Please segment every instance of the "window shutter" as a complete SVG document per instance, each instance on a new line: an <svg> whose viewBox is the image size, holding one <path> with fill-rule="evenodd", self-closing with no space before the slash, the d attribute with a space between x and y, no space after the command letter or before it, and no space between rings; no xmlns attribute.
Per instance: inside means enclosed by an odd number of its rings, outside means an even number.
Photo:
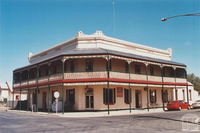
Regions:
<svg viewBox="0 0 200 133"><path fill-rule="evenodd" d="M126 104L126 89L124 89L124 101Z"/></svg>
<svg viewBox="0 0 200 133"><path fill-rule="evenodd" d="M116 103L116 97L115 88L113 89L114 93L113 91L114 96L114 98L113 96L114 102L112 103Z"/></svg>
<svg viewBox="0 0 200 133"><path fill-rule="evenodd" d="M106 104L106 90L107 89L103 88L103 103Z"/></svg>

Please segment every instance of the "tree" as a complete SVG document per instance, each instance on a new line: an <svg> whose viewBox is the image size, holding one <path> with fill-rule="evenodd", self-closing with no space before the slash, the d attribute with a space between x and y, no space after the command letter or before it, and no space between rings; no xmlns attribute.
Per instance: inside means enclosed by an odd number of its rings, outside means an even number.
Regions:
<svg viewBox="0 0 200 133"><path fill-rule="evenodd" d="M187 80L193 84L194 85L194 89L200 92L200 79L197 75L196 77L192 72L192 74L188 74L187 76Z"/></svg>

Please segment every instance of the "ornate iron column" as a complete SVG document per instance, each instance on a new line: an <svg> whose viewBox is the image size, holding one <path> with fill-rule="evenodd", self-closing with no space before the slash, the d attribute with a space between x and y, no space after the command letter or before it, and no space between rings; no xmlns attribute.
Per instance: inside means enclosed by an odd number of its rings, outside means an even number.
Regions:
<svg viewBox="0 0 200 133"><path fill-rule="evenodd" d="M39 88L38 84L39 76L39 65L37 65L37 75L36 80L37 84L36 93L36 112L38 112L38 94Z"/></svg>
<svg viewBox="0 0 200 133"><path fill-rule="evenodd" d="M176 89L177 91L176 80L176 76L177 78L176 72L176 68L174 68L174 73L175 81L175 97L177 101L178 99L176 96L177 96L176 92L177 94Z"/></svg>
<svg viewBox="0 0 200 133"><path fill-rule="evenodd" d="M131 114L131 110L132 96L132 91L130 85L130 78L131 80L130 73L130 69L131 61L129 59L128 62L127 61L128 65L129 79L129 101L130 99L129 104L129 110Z"/></svg>
<svg viewBox="0 0 200 133"><path fill-rule="evenodd" d="M164 98L164 94L163 96L164 90L164 76L163 78L164 74L164 69L162 63L161 66L160 65L161 69L162 83L162 92L161 90L162 94L162 99L163 111L165 111Z"/></svg>
<svg viewBox="0 0 200 133"><path fill-rule="evenodd" d="M19 110L21 110L21 87L20 88L20 97L19 106ZM22 74L20 71L20 86L21 86L22 76L21 78Z"/></svg>
<svg viewBox="0 0 200 133"><path fill-rule="evenodd" d="M109 94L110 90L109 92L110 86L109 82L110 76L110 58L108 53L107 56L107 76L108 80L107 83L107 87L106 91L107 89L106 93L106 97L107 101L106 99L108 111L108 116L110 114L110 110L109 101Z"/></svg>
<svg viewBox="0 0 200 133"><path fill-rule="evenodd" d="M147 92L147 109L149 112L149 91L148 84L147 82L147 87L146 85L145 89ZM146 71L146 81L148 82L148 65L150 64L146 63L145 62L146 69L145 73Z"/></svg>
<svg viewBox="0 0 200 133"><path fill-rule="evenodd" d="M48 95L47 99L48 97L47 103L48 101L47 105L48 103L48 114L50 111L50 86L49 81L51 72L50 69L51 63L49 61L48 66L48 92L47 97Z"/></svg>
<svg viewBox="0 0 200 133"><path fill-rule="evenodd" d="M64 83L62 83L62 114L64 114ZM67 59L63 58L62 61L62 78L64 81L65 68L65 60Z"/></svg>
<svg viewBox="0 0 200 133"><path fill-rule="evenodd" d="M30 103L29 105L30 100L29 91L29 87L27 89L28 89L27 96L27 112L29 109L29 107ZM28 82L27 80L28 87L29 85L29 81L30 77L29 72L31 70L28 70Z"/></svg>
<svg viewBox="0 0 200 133"><path fill-rule="evenodd" d="M12 109L14 109L14 71L13 73L13 79L12 86L13 90L12 101ZM11 94L12 94L12 93L11 92Z"/></svg>
<svg viewBox="0 0 200 133"><path fill-rule="evenodd" d="M187 103L189 103L189 97L188 90L188 86L187 75L187 71L185 69L185 73L186 83L187 97Z"/></svg>

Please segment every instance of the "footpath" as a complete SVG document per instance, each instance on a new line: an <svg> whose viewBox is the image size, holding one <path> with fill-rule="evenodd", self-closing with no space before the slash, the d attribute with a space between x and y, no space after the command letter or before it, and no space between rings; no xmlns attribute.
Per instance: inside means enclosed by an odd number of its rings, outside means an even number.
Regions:
<svg viewBox="0 0 200 133"><path fill-rule="evenodd" d="M89 112L64 112L64 114L59 112L59 113L56 114L55 112L49 112L51 113L45 112L35 112L19 110L10 110L9 108L5 107L0 107L0 111L6 111L20 113L25 113L34 115L38 115L53 116L63 117L74 118L84 118L97 117L101 117L118 116L133 115L142 114L146 114L153 113L164 112L162 108L149 109L149 111L146 109L135 110L131 110L131 113L130 110L122 110L114 111L110 111L109 115L108 112L109 111L105 111Z"/></svg>

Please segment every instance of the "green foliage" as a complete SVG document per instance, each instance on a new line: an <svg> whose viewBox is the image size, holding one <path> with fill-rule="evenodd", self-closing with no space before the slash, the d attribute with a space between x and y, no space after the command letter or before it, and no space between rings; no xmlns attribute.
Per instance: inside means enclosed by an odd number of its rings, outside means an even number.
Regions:
<svg viewBox="0 0 200 133"><path fill-rule="evenodd" d="M193 84L194 85L194 89L200 92L200 77L196 76L192 73L193 74L188 74L187 76L187 80Z"/></svg>

